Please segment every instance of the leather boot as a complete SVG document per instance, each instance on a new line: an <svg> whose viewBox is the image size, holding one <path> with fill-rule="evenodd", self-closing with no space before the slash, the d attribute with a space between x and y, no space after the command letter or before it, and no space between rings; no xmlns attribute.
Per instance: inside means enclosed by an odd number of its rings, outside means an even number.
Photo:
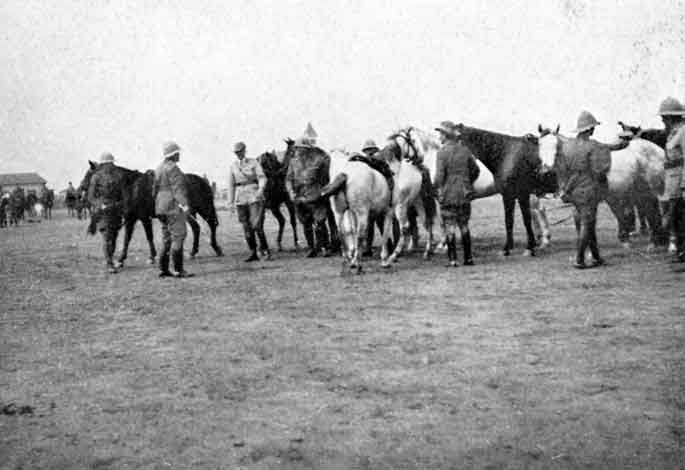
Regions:
<svg viewBox="0 0 685 470"><path fill-rule="evenodd" d="M472 253L470 232L466 231L466 232L462 233L461 239L462 241L462 245L464 253L464 266L470 266L475 265L472 257Z"/></svg>
<svg viewBox="0 0 685 470"><path fill-rule="evenodd" d="M245 229L245 238L249 249L251 253L249 257L244 260L244 262L250 262L257 261L260 259L257 255L257 244L254 232L253 230Z"/></svg>
<svg viewBox="0 0 685 470"><path fill-rule="evenodd" d="M304 231L307 244L310 250L306 257L312 258L317 256L317 252L314 243L314 235L313 228L311 224L304 224Z"/></svg>
<svg viewBox="0 0 685 470"><path fill-rule="evenodd" d="M259 250L262 258L267 261L271 259L270 249L269 249L265 234L263 230L257 230L257 234L259 241Z"/></svg>
<svg viewBox="0 0 685 470"><path fill-rule="evenodd" d="M175 273L174 271L173 276L179 278L193 277L195 275L184 270L183 263L183 249L178 250L173 250L171 254L173 261Z"/></svg>
<svg viewBox="0 0 685 470"><path fill-rule="evenodd" d="M456 244L456 239L452 236L450 236L447 241L448 267L458 267L457 251Z"/></svg>
<svg viewBox="0 0 685 470"><path fill-rule="evenodd" d="M159 271L160 269L159 276L160 278L165 277L171 277L172 273L169 270L169 260L170 262L169 250L163 249L162 253L159 258Z"/></svg>

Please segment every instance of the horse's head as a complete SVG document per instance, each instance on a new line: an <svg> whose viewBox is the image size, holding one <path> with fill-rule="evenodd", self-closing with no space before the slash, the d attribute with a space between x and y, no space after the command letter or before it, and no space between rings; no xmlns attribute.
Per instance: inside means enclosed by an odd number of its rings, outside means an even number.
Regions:
<svg viewBox="0 0 685 470"><path fill-rule="evenodd" d="M544 176L556 170L559 163L559 159L563 138L559 133L560 128L559 124L554 130L540 125L538 127L539 134L538 141L538 149L541 165L539 173Z"/></svg>
<svg viewBox="0 0 685 470"><path fill-rule="evenodd" d="M390 152L384 157L393 159L397 162L404 160L408 161L412 163L422 162L424 157L423 146L416 136L415 130L411 127L401 129L388 138ZM389 162L392 167L392 160Z"/></svg>
<svg viewBox="0 0 685 470"><path fill-rule="evenodd" d="M98 163L88 160L89 166L82 180L77 189L79 194L87 193L93 175L98 167Z"/></svg>
<svg viewBox="0 0 685 470"><path fill-rule="evenodd" d="M626 133L626 137L628 132L634 136L635 136L639 135L641 131L642 131L641 126L634 126L626 124L621 121L618 121L618 125L621 127L622 131Z"/></svg>
<svg viewBox="0 0 685 470"><path fill-rule="evenodd" d="M257 160L260 164L267 178L274 178L278 176L282 166L277 157L274 151L269 152L267 151L258 156Z"/></svg>

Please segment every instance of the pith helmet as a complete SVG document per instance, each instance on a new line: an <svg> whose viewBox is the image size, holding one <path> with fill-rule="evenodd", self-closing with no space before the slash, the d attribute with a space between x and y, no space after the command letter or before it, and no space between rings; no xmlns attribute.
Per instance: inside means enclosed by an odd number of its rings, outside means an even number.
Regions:
<svg viewBox="0 0 685 470"><path fill-rule="evenodd" d="M362 151L370 150L374 150L378 151L379 149L374 140L370 139L369 139L364 142L362 149Z"/></svg>
<svg viewBox="0 0 685 470"><path fill-rule="evenodd" d="M435 128L435 130L441 133L452 136L456 136L460 135L459 131L456 129L456 125L451 121L447 120L440 123L439 127Z"/></svg>
<svg viewBox="0 0 685 470"><path fill-rule="evenodd" d="M668 97L660 103L658 114L662 116L667 115L678 115L680 116L685 115L685 107L676 99L672 97Z"/></svg>
<svg viewBox="0 0 685 470"><path fill-rule="evenodd" d="M593 128L600 124L590 112L586 111L582 111L579 116L577 122L577 126L574 132L579 133L584 132Z"/></svg>
<svg viewBox="0 0 685 470"><path fill-rule="evenodd" d="M234 144L233 149L234 153L236 153L241 152L246 150L246 144L243 142L241 141Z"/></svg>
<svg viewBox="0 0 685 470"><path fill-rule="evenodd" d="M163 157L166 159L180 154L181 149L179 145L172 141L168 141L170 142L166 142L163 146Z"/></svg>
<svg viewBox="0 0 685 470"><path fill-rule="evenodd" d="M114 162L115 160L114 156L110 153L108 152L104 152L100 157L99 161L102 163Z"/></svg>

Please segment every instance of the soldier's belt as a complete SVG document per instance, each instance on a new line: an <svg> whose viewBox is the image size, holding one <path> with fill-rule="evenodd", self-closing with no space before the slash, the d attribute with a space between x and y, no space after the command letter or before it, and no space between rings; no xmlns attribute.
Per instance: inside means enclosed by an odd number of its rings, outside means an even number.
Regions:
<svg viewBox="0 0 685 470"><path fill-rule="evenodd" d="M238 182L240 183L235 183L236 186L243 186L252 185L256 185L259 183L257 182Z"/></svg>

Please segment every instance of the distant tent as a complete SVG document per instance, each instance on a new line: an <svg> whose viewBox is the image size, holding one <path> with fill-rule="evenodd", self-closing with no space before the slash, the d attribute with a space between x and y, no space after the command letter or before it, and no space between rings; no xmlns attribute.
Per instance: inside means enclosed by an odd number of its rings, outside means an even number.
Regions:
<svg viewBox="0 0 685 470"><path fill-rule="evenodd" d="M316 143L316 140L318 136L317 132L314 129L311 123L312 122L309 122L304 132L303 136L309 140L312 144Z"/></svg>

